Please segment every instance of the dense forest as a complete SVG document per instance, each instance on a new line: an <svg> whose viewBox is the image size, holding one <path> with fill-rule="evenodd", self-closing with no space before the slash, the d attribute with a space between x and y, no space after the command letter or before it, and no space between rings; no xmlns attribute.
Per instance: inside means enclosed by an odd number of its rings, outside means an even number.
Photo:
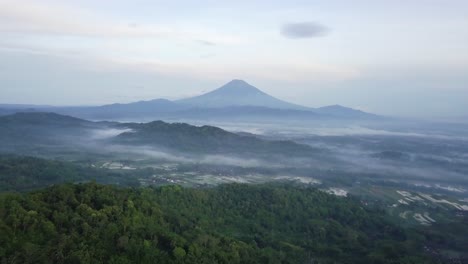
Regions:
<svg viewBox="0 0 468 264"><path fill-rule="evenodd" d="M128 186L138 186L139 182L135 177L131 177L121 172L90 167L63 161L55 160L48 160L40 158L14 155L0 155L0 192L11 191L27 191L45 187L55 184L70 182L71 183L93 181L101 183Z"/></svg>
<svg viewBox="0 0 468 264"><path fill-rule="evenodd" d="M233 184L204 189L186 188L171 186L147 188L122 188L91 183L83 184L64 184L25 194L4 193L0 197L0 263L430 263L431 259L424 255L423 245L424 237L415 232L402 229L388 221L383 211L365 209L359 201L352 198L338 198L313 188L287 185L249 185Z"/></svg>

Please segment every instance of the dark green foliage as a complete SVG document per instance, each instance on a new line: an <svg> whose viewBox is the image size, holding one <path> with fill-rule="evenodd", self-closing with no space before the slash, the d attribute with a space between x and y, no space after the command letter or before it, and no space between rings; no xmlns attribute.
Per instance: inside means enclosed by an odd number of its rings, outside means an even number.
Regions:
<svg viewBox="0 0 468 264"><path fill-rule="evenodd" d="M224 185L211 189L188 189L177 186L168 186L155 188L122 189L90 183L86 184L54 186L45 190L22 195L16 194L5 194L0 197L0 258L2 263L430 263L429 259L421 255L423 245L417 240L409 240L406 231L386 221L384 213L363 209L359 202L351 198L338 198L315 189L273 185Z"/></svg>
<svg viewBox="0 0 468 264"><path fill-rule="evenodd" d="M110 183L128 186L138 186L139 184L136 178L131 176L109 170L99 169L77 165L69 162L42 159L38 158L7 155L0 155L0 192L9 191L26 191L34 189L41 188L54 184L69 182L73 182L96 181L102 183Z"/></svg>

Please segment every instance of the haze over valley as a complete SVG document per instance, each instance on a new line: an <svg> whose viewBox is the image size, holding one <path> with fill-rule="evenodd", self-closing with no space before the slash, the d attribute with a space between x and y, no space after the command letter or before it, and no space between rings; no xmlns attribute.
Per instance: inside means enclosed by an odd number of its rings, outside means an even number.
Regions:
<svg viewBox="0 0 468 264"><path fill-rule="evenodd" d="M383 1L260 1L215 2L102 1L0 0L0 219L0 263L336 263L415 264L468 263L468 129L467 50L465 2L412 1L407 3Z"/></svg>
<svg viewBox="0 0 468 264"><path fill-rule="evenodd" d="M317 189L336 197L356 197L369 207L382 206L390 219L410 228L427 228L440 224L460 224L468 211L468 139L465 133L466 125L462 123L411 120L377 115L337 105L318 108L311 108L289 103L273 97L241 80L233 80L218 89L199 96L176 101L159 99L132 103L89 107L67 107L5 105L0 121L0 139L2 190L21 192L34 190L71 181L77 183L93 181L103 184L134 187L178 185L188 188L213 188L227 184L273 184L300 186ZM440 243L430 250L440 259L452 259L438 251L450 248ZM24 163L49 169L31 173L28 167L18 170L14 166ZM53 171L68 168L63 176Z"/></svg>

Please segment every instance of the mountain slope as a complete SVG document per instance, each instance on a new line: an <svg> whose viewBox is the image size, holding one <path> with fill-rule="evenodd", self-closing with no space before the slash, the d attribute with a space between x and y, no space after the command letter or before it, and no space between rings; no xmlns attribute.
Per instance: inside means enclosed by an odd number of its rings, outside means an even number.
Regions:
<svg viewBox="0 0 468 264"><path fill-rule="evenodd" d="M317 119L323 117L321 115L309 110L283 109L258 106L228 106L230 107L214 108L192 108L171 113L168 116L175 118L181 118L201 120L205 119L225 121L227 120L234 121L266 121L300 119Z"/></svg>
<svg viewBox="0 0 468 264"><path fill-rule="evenodd" d="M117 184L127 186L139 186L139 182L133 177L129 177L124 174L113 173L109 170L80 165L70 162L55 160L49 160L35 157L8 155L4 155L0 154L0 192L19 192L32 190L46 187L55 184L61 184L71 182L78 182L95 181L107 184Z"/></svg>
<svg viewBox="0 0 468 264"><path fill-rule="evenodd" d="M426 255L422 247L437 240L446 241L437 236L426 242L424 234L397 226L381 211L364 208L358 199L341 199L312 188L274 185L225 185L214 188L182 188L178 186L167 186L156 188L118 188L90 183L73 185L59 185L28 194L12 194L0 196L0 227L1 263L218 263L380 263L442 263Z"/></svg>
<svg viewBox="0 0 468 264"><path fill-rule="evenodd" d="M236 106L257 106L281 109L296 109L307 110L308 108L283 101L276 98L265 93L253 86L242 80L233 80L223 86L215 90L199 96L178 100L175 102L183 105L195 107L212 108L216 108Z"/></svg>
<svg viewBox="0 0 468 264"><path fill-rule="evenodd" d="M97 130L106 129L109 123L99 123L53 113L32 112L26 113L17 113L10 115L0 117L0 151L5 152L26 154L29 151L38 150L63 148L70 149L77 146L75 144L83 143L85 140L89 140L90 133Z"/></svg>
<svg viewBox="0 0 468 264"><path fill-rule="evenodd" d="M3 126L19 126L23 125L52 126L61 126L63 127L68 126L72 126L89 125L93 124L93 122L69 116L61 115L56 113L48 112L19 112L11 115L1 116L0 119L0 123Z"/></svg>
<svg viewBox="0 0 468 264"><path fill-rule="evenodd" d="M314 109L315 113L327 115L331 117L348 118L377 118L378 116L373 114L367 113L362 111L339 105L329 105L331 106L326 106Z"/></svg>
<svg viewBox="0 0 468 264"><path fill-rule="evenodd" d="M160 121L154 121L154 122L138 124L134 123L122 124L122 127L130 128L133 130L119 135L111 142L126 145L149 146L192 153L223 154L267 154L272 156L290 154L296 156L304 156L316 154L316 152L313 148L290 141L272 141L264 140L249 136L244 136L226 131L217 127L209 126L203 126L199 127L190 125L183 123L167 123Z"/></svg>
<svg viewBox="0 0 468 264"><path fill-rule="evenodd" d="M157 121L146 123L122 123L94 122L52 113L19 113L12 115L0 117L0 151L16 153L20 150L28 151L32 149L45 150L59 150L80 152L93 151L98 146L102 147L114 145L139 146L186 154L210 154L255 155L262 154L270 156L292 155L297 157L310 156L318 153L313 148L290 141L268 141L249 136L242 136L216 127L208 126L197 127L183 123L168 123L161 121ZM95 137L103 133L106 137Z"/></svg>
<svg viewBox="0 0 468 264"><path fill-rule="evenodd" d="M204 119L225 119L265 121L264 119L275 121L296 120L305 121L316 119L324 120L329 119L376 119L378 116L338 105L327 106L318 108L311 108L286 102L269 95L242 80L233 80L216 90L194 97L173 101L162 99L156 99L148 101L142 101L125 104L113 104L100 106L74 107L55 107L24 105L5 105L5 109L0 106L0 116L18 111L25 112L53 112L93 120L156 120L161 119L165 120Z"/></svg>
<svg viewBox="0 0 468 264"><path fill-rule="evenodd" d="M125 104L119 104L119 103L107 105L91 107L72 107L56 109L58 112L74 116L96 120L133 118L150 117L157 118L163 114L180 110L187 108L177 104L169 100L163 99L153 99L155 100L141 101Z"/></svg>

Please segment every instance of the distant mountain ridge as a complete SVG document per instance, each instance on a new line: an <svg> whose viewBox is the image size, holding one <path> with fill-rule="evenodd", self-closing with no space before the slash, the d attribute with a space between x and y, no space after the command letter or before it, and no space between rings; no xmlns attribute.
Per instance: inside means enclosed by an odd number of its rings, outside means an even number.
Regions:
<svg viewBox="0 0 468 264"><path fill-rule="evenodd" d="M26 112L13 113L15 114L0 117L0 123L4 125L52 125L67 126L74 125L87 125L92 124L92 122L74 117L61 115L56 113L39 112L30 113Z"/></svg>
<svg viewBox="0 0 468 264"><path fill-rule="evenodd" d="M165 120L188 119L246 119L250 120L255 119L267 118L279 121L286 118L290 120L331 119L375 119L380 117L373 114L337 105L316 108L312 108L291 103L278 99L264 92L242 80L235 79L217 89L201 95L173 101L165 99L158 99L122 104L114 104L86 107L55 107L24 105L0 105L0 115L10 114L16 112L52 112L82 118L94 120L152 120L161 119Z"/></svg>
<svg viewBox="0 0 468 264"><path fill-rule="evenodd" d="M315 112L334 116L347 117L358 117L367 116L372 115L363 111L350 108L339 105L332 105L330 106L326 106L314 109Z"/></svg>

